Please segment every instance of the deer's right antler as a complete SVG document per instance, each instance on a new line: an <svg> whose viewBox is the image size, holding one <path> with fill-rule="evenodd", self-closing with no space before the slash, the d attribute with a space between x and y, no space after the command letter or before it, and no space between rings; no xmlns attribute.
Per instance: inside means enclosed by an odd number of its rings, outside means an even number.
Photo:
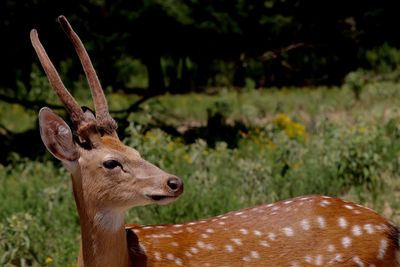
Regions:
<svg viewBox="0 0 400 267"><path fill-rule="evenodd" d="M80 124L85 121L85 117L84 113L79 105L66 88L61 79L56 69L49 58L44 48L39 39L36 29L31 29L30 36L31 42L41 63L51 85L66 108L70 115L71 119L75 126L79 127Z"/></svg>
<svg viewBox="0 0 400 267"><path fill-rule="evenodd" d="M58 20L61 26L71 41L77 53L82 65L88 81L91 90L95 108L97 125L101 130L108 134L114 134L117 128L117 125L115 121L109 113L108 108L107 101L100 83L89 56L82 42L79 37L74 31L65 16L59 16Z"/></svg>

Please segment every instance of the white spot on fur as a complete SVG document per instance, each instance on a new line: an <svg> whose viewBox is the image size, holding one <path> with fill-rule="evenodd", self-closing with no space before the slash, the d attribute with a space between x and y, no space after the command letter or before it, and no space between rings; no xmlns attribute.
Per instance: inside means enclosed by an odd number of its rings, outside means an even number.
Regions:
<svg viewBox="0 0 400 267"><path fill-rule="evenodd" d="M365 231L369 234L373 234L375 231L372 225L370 224L365 224L363 227Z"/></svg>
<svg viewBox="0 0 400 267"><path fill-rule="evenodd" d="M336 254L334 258L329 261L328 264L340 263L343 262L343 258L342 254L338 253L339 254Z"/></svg>
<svg viewBox="0 0 400 267"><path fill-rule="evenodd" d="M199 252L199 250L197 248L193 247L191 247L190 250L193 254L195 254Z"/></svg>
<svg viewBox="0 0 400 267"><path fill-rule="evenodd" d="M175 260L175 264L181 266L182 266L183 262L182 259L178 258L176 259Z"/></svg>
<svg viewBox="0 0 400 267"><path fill-rule="evenodd" d="M261 232L257 230L253 230L254 235L259 236L263 235L262 234Z"/></svg>
<svg viewBox="0 0 400 267"><path fill-rule="evenodd" d="M176 242L172 242L171 245L175 247L178 247L180 245Z"/></svg>
<svg viewBox="0 0 400 267"><path fill-rule="evenodd" d="M210 244L206 244L205 247L206 250L214 250L215 249L214 245Z"/></svg>
<svg viewBox="0 0 400 267"><path fill-rule="evenodd" d="M268 237L271 241L275 241L276 239L276 234L275 234L271 232L269 234L268 232Z"/></svg>
<svg viewBox="0 0 400 267"><path fill-rule="evenodd" d="M379 247L379 252L377 258L381 260L383 260L384 256L385 256L386 250L388 246L388 243L386 239L381 239Z"/></svg>
<svg viewBox="0 0 400 267"><path fill-rule="evenodd" d="M199 248L204 249L205 247L205 243L203 241L199 241L196 243Z"/></svg>
<svg viewBox="0 0 400 267"><path fill-rule="evenodd" d="M188 257L192 257L193 256L189 251L185 251L185 253L184 254Z"/></svg>
<svg viewBox="0 0 400 267"><path fill-rule="evenodd" d="M204 238L208 238L210 236L208 235L203 233L202 235L201 233L201 237Z"/></svg>
<svg viewBox="0 0 400 267"><path fill-rule="evenodd" d="M232 253L234 250L233 246L228 244L228 245L225 246L226 251L230 253Z"/></svg>
<svg viewBox="0 0 400 267"><path fill-rule="evenodd" d="M358 236L362 235L362 230L360 226L358 225L354 225L352 228L352 232L354 236Z"/></svg>
<svg viewBox="0 0 400 267"><path fill-rule="evenodd" d="M294 235L294 232L292 228L290 227L285 227L283 228L282 229L283 232L286 236L290 237Z"/></svg>
<svg viewBox="0 0 400 267"><path fill-rule="evenodd" d="M331 244L329 246L328 244L327 251L330 252L334 252L335 250L335 245Z"/></svg>
<svg viewBox="0 0 400 267"><path fill-rule="evenodd" d="M241 246L243 244L241 240L241 239L236 238L232 238L231 241L233 241L236 245Z"/></svg>
<svg viewBox="0 0 400 267"><path fill-rule="evenodd" d="M172 261L173 259L174 261L175 256L173 254L169 253L168 253L166 257L167 257L167 259Z"/></svg>
<svg viewBox="0 0 400 267"><path fill-rule="evenodd" d="M355 208L352 206L347 204L343 206L347 209L353 210Z"/></svg>
<svg viewBox="0 0 400 267"><path fill-rule="evenodd" d="M325 207L331 204L331 202L327 200L322 200L319 204L320 206Z"/></svg>
<svg viewBox="0 0 400 267"><path fill-rule="evenodd" d="M248 230L243 228L241 228L240 231L243 235L247 235L248 234Z"/></svg>
<svg viewBox="0 0 400 267"><path fill-rule="evenodd" d="M261 240L260 243L261 246L268 247L270 246L268 242L264 240Z"/></svg>
<svg viewBox="0 0 400 267"><path fill-rule="evenodd" d="M348 224L347 220L343 217L341 217L338 219L338 223L340 227L344 229L347 228Z"/></svg>
<svg viewBox="0 0 400 267"><path fill-rule="evenodd" d="M320 266L323 264L323 255L317 255L315 259L315 265Z"/></svg>
<svg viewBox="0 0 400 267"><path fill-rule="evenodd" d="M255 259L258 259L259 257L259 253L256 251L251 251L250 254L251 257Z"/></svg>
<svg viewBox="0 0 400 267"><path fill-rule="evenodd" d="M361 260L359 256L355 256L354 255L353 260L357 265L357 266L361 267L365 267L365 265Z"/></svg>
<svg viewBox="0 0 400 267"><path fill-rule="evenodd" d="M209 228L205 231L208 233L214 233L215 231L213 229Z"/></svg>
<svg viewBox="0 0 400 267"><path fill-rule="evenodd" d="M245 261L247 262L251 261L250 257L248 256L246 256L242 258L244 262Z"/></svg>
<svg viewBox="0 0 400 267"><path fill-rule="evenodd" d="M346 248L350 247L351 243L352 243L352 239L349 237L346 236L342 238L341 241L343 247Z"/></svg>
<svg viewBox="0 0 400 267"><path fill-rule="evenodd" d="M161 261L162 260L161 255L161 253L157 251L155 253L154 251L154 256L157 261Z"/></svg>
<svg viewBox="0 0 400 267"><path fill-rule="evenodd" d="M321 229L324 229L326 227L326 223L325 219L321 216L318 216L317 219L318 224Z"/></svg>
<svg viewBox="0 0 400 267"><path fill-rule="evenodd" d="M307 230L306 231L310 229L310 225L308 220L307 219L303 219L300 223L303 230Z"/></svg>
<svg viewBox="0 0 400 267"><path fill-rule="evenodd" d="M312 257L310 255L306 255L304 259L305 259L305 262L310 263L312 263Z"/></svg>

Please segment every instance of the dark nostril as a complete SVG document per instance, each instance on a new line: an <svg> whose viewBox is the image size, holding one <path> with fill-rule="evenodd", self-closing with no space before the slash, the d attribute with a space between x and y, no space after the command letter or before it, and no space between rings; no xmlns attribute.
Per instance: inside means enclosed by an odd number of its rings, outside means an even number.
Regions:
<svg viewBox="0 0 400 267"><path fill-rule="evenodd" d="M168 179L167 184L169 188L173 191L178 191L182 186L182 182L180 178L174 177L172 177Z"/></svg>

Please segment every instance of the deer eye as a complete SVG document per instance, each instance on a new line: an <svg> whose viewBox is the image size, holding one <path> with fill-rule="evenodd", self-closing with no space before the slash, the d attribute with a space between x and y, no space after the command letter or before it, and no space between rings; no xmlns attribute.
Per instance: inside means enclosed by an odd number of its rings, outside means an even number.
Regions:
<svg viewBox="0 0 400 267"><path fill-rule="evenodd" d="M121 167L122 170L122 166L121 163L115 160L107 160L103 162L103 166L108 169L113 169L117 167Z"/></svg>

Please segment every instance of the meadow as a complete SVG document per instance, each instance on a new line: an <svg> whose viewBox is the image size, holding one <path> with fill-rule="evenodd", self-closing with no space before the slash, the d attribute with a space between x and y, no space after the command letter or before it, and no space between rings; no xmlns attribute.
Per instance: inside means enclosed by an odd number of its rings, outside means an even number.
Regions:
<svg viewBox="0 0 400 267"><path fill-rule="evenodd" d="M307 194L322 194L339 197L365 205L392 219L396 223L400 223L400 108L400 84L382 81L365 84L358 100L354 97L354 90L345 85L341 87L291 88L256 90L252 89L230 90L219 88L205 94L165 95L153 98L142 104L141 109L127 116L129 125L123 134L125 143L139 150L143 157L164 169L183 178L185 183L185 192L179 200L167 206L150 206L132 209L125 220L130 223L150 224L183 222L207 217L242 208ZM65 169L48 155L28 160L15 153L10 155L9 164L0 166L0 266L75 266L79 245L79 222L72 195L69 176ZM25 110L19 106L0 103L0 124L16 132L35 127L36 112ZM114 93L109 95L111 110L124 109L138 97ZM79 99L85 103L89 102L88 96L83 94ZM55 99L50 94L47 99Z"/></svg>

